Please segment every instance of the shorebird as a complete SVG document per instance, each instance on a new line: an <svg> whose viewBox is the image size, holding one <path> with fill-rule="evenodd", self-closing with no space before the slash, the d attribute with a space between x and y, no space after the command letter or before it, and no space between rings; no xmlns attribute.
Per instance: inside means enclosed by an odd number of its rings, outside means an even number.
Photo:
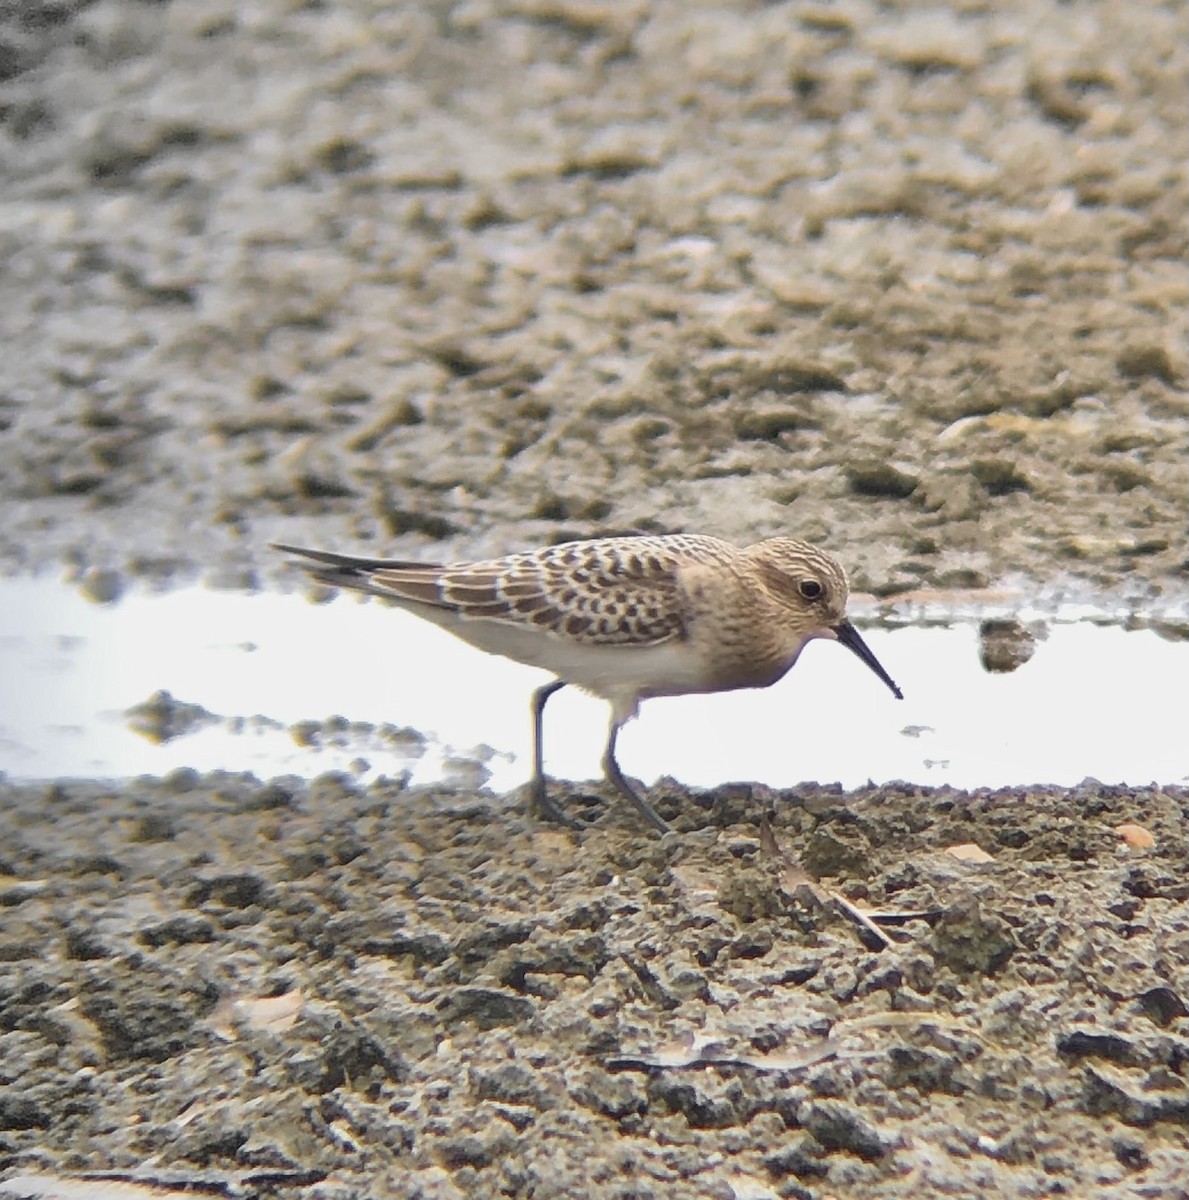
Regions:
<svg viewBox="0 0 1189 1200"><path fill-rule="evenodd" d="M355 556L278 544L274 548L308 560L299 564L321 583L386 597L482 650L550 671L556 678L535 690L532 700L533 800L539 812L551 820L576 826L547 795L541 735L545 703L560 688L572 684L610 702L611 718L602 764L608 780L660 832L670 827L623 775L614 756L619 729L636 715L640 701L655 697L767 687L783 677L812 638L835 639L861 659L900 699L903 695L845 615L849 589L844 571L834 556L804 541L778 536L741 548L707 535L612 537L570 542L482 561L437 564Z"/></svg>

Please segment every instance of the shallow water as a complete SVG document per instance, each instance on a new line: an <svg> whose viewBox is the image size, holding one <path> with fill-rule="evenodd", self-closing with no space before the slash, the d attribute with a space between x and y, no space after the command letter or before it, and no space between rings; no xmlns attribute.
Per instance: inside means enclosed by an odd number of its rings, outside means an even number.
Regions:
<svg viewBox="0 0 1189 1200"><path fill-rule="evenodd" d="M196 586L163 594L133 593L112 604L95 605L67 584L18 578L0 582L0 677L0 767L13 778L117 777L189 767L310 776L332 768L364 775L410 771L415 784L450 778L507 791L526 780L529 768L529 695L545 674L483 653L392 607L341 597L321 605L295 594L218 592ZM1189 672L1189 642L1107 623L1102 609L1069 606L1027 623L1038 635L1031 658L1009 673L989 673L980 663L980 624L990 609L908 602L893 606L857 605L865 638L906 694L899 703L857 660L830 642L811 643L794 670L770 690L649 701L619 740L623 770L649 783L665 774L696 786L752 779L780 787L811 779L850 786L895 780L966 787L1077 783L1088 776L1110 784L1189 781L1189 740L1171 699ZM606 705L567 688L548 704L545 739L548 772L569 779L597 778L606 720ZM127 711L161 690L216 717L157 745L134 728ZM321 745L300 745L290 726L334 717L361 724L321 731ZM409 726L407 734L385 740L367 725Z"/></svg>

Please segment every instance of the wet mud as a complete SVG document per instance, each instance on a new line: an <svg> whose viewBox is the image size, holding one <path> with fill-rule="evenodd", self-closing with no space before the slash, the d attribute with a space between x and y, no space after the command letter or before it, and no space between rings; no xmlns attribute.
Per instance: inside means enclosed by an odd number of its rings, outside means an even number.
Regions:
<svg viewBox="0 0 1189 1200"><path fill-rule="evenodd" d="M435 558L463 558L608 531L700 531L744 542L780 532L827 543L866 591L976 586L1061 573L1096 587L1185 588L1186 401L1186 12L1183 5L1026 3L980 8L566 4L93 4L78 0L1 17L4 202L0 234L0 501L0 561L10 569L54 569L64 559L105 594L126 574L247 586L281 571L269 539Z"/></svg>
<svg viewBox="0 0 1189 1200"><path fill-rule="evenodd" d="M475 556L601 532L696 530L744 542L783 532L827 544L866 592L1067 586L1166 597L1187 594L1186 7L1182 4L952 6L611 4L63 3L0 12L0 565L7 572L67 572L96 603L116 602L132 578L250 588L281 580L271 539L431 559ZM906 787L653 789L680 835L658 840L597 788L568 788L565 804L594 823L578 835L536 824L515 804L468 787L435 790L180 772L161 780L0 785L0 1196L103 1195L114 1173L169 1192L324 1197L691 1197L1189 1196L1189 794L1173 787L957 792ZM1005 670L1031 652L1027 627L984 629L988 669ZM908 915L873 932L835 898ZM176 714L160 701L143 716L164 737ZM1103 681L1103 704L1126 702L1124 681Z"/></svg>
<svg viewBox="0 0 1189 1200"><path fill-rule="evenodd" d="M580 833L536 824L518 803L483 795L352 786L342 777L272 780L181 772L161 781L4 786L2 1032L0 1158L9 1174L97 1170L274 1195L781 1197L995 1195L1184 1196L1189 1162L1189 880L1189 790L1101 787L968 793L901 786L862 789L729 787L699 793L661 783L651 796L679 832L659 839L607 792L571 792L566 804L594 823ZM838 910L833 895L896 919L873 936Z"/></svg>

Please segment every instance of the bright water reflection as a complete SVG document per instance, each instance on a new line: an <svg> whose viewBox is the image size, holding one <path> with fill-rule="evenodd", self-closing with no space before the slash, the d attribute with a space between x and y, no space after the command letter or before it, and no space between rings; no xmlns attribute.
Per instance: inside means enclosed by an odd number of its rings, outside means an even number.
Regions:
<svg viewBox="0 0 1189 1200"><path fill-rule="evenodd" d="M167 772L179 766L311 775L365 758L378 774L412 769L415 783L440 778L452 758L489 746L490 786L502 792L523 782L529 770L528 696L544 674L479 652L394 608L344 597L318 606L297 595L221 593L193 587L162 595L135 594L102 608L56 582L0 581L0 768L13 777L119 776ZM807 779L851 785L897 779L971 787L1034 783L1075 784L1090 775L1104 782L1169 783L1189 781L1189 740L1184 733L1183 682L1189 675L1189 644L1083 621L1052 626L1031 660L1010 675L989 675L979 664L977 627L865 629L865 637L907 696L899 703L858 661L834 644L812 643L792 673L768 690L650 701L621 737L619 756L625 771L649 782L666 773L695 786L754 779L782 787ZM606 721L606 706L567 688L549 703L546 728L547 768L559 778L596 778ZM340 714L354 721L414 726L428 737L428 752L414 759L357 738L338 750L301 748L285 726ZM227 719L156 746L130 729L125 711L160 689ZM270 723L233 722L261 714Z"/></svg>

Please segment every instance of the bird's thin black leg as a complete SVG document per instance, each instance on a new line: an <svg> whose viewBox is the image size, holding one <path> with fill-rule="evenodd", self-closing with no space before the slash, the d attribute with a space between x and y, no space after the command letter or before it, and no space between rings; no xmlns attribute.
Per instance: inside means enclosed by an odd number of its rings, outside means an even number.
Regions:
<svg viewBox="0 0 1189 1200"><path fill-rule="evenodd" d="M564 680L554 680L534 691L532 701L533 731L533 772L531 784L533 806L540 815L549 820L574 828L582 828L579 823L565 814L548 796L544 771L542 737L544 708L549 697L565 686Z"/></svg>
<svg viewBox="0 0 1189 1200"><path fill-rule="evenodd" d="M620 726L612 722L603 761L603 767L608 779L659 832L665 833L670 831L670 827L629 783L622 773L615 759L615 746Z"/></svg>

